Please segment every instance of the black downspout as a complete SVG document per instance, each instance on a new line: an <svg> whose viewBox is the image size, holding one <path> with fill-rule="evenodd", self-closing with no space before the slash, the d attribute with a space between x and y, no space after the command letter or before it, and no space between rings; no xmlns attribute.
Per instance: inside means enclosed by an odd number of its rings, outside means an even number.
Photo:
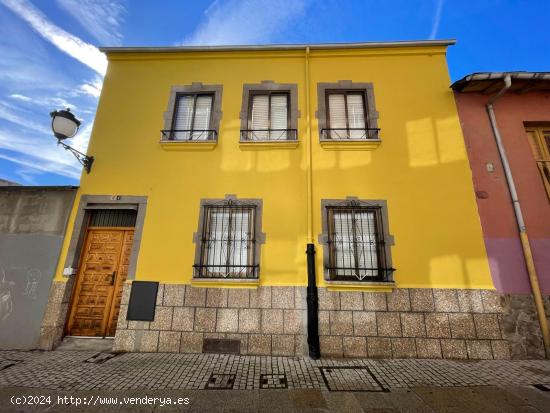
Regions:
<svg viewBox="0 0 550 413"><path fill-rule="evenodd" d="M307 301L308 323L308 337L309 355L312 359L316 360L320 358L320 350L318 324L318 292L316 283L315 262L315 249L314 244L307 244L306 254L307 256L308 283L307 290Z"/></svg>

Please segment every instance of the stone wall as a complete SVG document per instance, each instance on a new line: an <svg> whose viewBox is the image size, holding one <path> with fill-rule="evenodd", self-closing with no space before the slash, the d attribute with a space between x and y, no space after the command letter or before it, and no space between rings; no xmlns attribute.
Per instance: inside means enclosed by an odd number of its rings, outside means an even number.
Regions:
<svg viewBox="0 0 550 413"><path fill-rule="evenodd" d="M417 289L397 289L390 293L352 292L331 292L320 288L320 309L319 314L321 350L323 355L341 357L400 358L497 359L510 359L510 352L501 330L502 309L500 297L496 292L485 290Z"/></svg>
<svg viewBox="0 0 550 413"><path fill-rule="evenodd" d="M417 289L397 289L390 293L376 292L335 292L319 287L319 328L322 357L415 358L479 359L544 358L544 349L531 295L503 295L491 290ZM126 316L131 284L128 280L124 288L114 347L116 351L201 353L204 339L211 338L240 340L240 354L259 355L307 355L306 287L272 287L262 286L256 289L234 288L206 288L172 284L159 284L154 322L127 321ZM43 324L42 349L56 348L61 339L64 322L66 318L72 283L55 282L50 293L50 301ZM550 310L550 297L546 297L546 308Z"/></svg>
<svg viewBox="0 0 550 413"><path fill-rule="evenodd" d="M541 359L545 357L544 347L538 319L535 308L534 301L531 295L524 294L502 295L501 300L503 308L502 325L503 332L509 344L512 358L521 359ZM550 296L545 296L544 301L547 319L550 324Z"/></svg>
<svg viewBox="0 0 550 413"><path fill-rule="evenodd" d="M42 322L40 332L40 339L38 348L44 350L53 350L61 343L64 333L64 328L68 313L71 300L71 295L74 283L74 277L66 281L53 281L50 289L48 301Z"/></svg>
<svg viewBox="0 0 550 413"><path fill-rule="evenodd" d="M306 312L305 287L260 287L256 289L236 288L205 288L173 284L159 284L154 322L126 321L126 315L131 283L127 282L124 288L121 309L116 332L114 350L120 351L202 353L203 338L240 340L240 354L290 356L307 354L306 335Z"/></svg>

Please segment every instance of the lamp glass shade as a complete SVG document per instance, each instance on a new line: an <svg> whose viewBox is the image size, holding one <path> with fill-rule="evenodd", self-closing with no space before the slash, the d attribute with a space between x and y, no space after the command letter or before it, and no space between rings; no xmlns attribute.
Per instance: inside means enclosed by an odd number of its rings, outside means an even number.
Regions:
<svg viewBox="0 0 550 413"><path fill-rule="evenodd" d="M55 115L52 120L52 129L55 136L59 139L64 139L72 137L77 133L79 125L75 120L68 118L63 116Z"/></svg>

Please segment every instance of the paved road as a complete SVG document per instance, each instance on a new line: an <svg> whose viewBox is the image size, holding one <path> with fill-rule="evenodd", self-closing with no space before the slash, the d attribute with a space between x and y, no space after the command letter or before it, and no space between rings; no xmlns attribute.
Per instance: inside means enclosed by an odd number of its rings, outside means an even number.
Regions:
<svg viewBox="0 0 550 413"><path fill-rule="evenodd" d="M308 412L312 411L371 412L550 412L550 383L550 361L470 361L466 362L442 360L384 360L354 359L314 361L299 357L263 357L224 355L141 353L112 354L81 351L26 352L0 351L0 411L76 411L80 412L127 411L149 412L189 411L228 412L255 411Z"/></svg>

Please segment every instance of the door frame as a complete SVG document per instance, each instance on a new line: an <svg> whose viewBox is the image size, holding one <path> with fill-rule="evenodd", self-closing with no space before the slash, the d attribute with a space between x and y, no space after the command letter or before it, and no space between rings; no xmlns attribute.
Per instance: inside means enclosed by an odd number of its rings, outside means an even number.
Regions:
<svg viewBox="0 0 550 413"><path fill-rule="evenodd" d="M88 231L88 226L91 215L94 210L117 209L133 209L137 211L136 222L134 228L134 236L128 269L127 280L133 280L135 277L138 255L140 247L146 211L147 201L147 196L100 195L82 195L80 199L72 229L70 241L63 269L63 276L68 279L67 286L71 292L69 302L72 303L76 292L77 283L76 281ZM69 305L64 316L65 321L62 335L66 335L69 319L73 305Z"/></svg>

